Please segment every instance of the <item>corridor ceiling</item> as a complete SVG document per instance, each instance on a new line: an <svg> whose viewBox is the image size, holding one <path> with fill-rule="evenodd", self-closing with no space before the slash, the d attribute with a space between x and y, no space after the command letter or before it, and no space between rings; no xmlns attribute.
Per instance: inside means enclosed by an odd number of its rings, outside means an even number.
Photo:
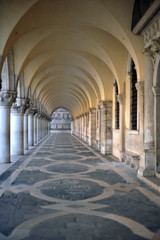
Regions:
<svg viewBox="0 0 160 240"><path fill-rule="evenodd" d="M144 80L144 73L143 38L135 35L131 31L132 13L134 4L134 0L0 0L0 27L1 31L0 42L0 48L1 62L0 69L2 69L3 62L10 49L13 47L15 75L20 79L22 72L24 75L24 83L51 114L57 107L62 107L68 110L73 116L77 116L91 108L96 106L100 100L112 100L112 94L113 78L117 80L120 94L124 91L124 82L126 78L129 55L133 58L136 66L138 80Z"/></svg>

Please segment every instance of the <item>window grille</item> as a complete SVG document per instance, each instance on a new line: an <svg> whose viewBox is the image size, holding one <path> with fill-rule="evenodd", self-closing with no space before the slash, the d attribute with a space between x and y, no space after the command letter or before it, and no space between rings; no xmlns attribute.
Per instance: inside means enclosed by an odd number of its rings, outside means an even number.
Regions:
<svg viewBox="0 0 160 240"><path fill-rule="evenodd" d="M137 130L137 91L136 87L137 79L137 75L134 62L135 61L131 60L131 130Z"/></svg>

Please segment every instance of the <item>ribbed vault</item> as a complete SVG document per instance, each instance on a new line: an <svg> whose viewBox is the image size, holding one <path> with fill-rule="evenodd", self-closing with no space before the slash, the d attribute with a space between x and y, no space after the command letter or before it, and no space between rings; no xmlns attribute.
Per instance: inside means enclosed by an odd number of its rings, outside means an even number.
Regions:
<svg viewBox="0 0 160 240"><path fill-rule="evenodd" d="M126 68L129 54L133 58L136 66L138 80L144 80L144 75L143 70L144 58L142 54L143 40L140 36L135 36L131 31L132 15L134 0L114 0L110 1L102 0L39 0L13 0L11 1L1 0L0 5L0 25L3 35L0 39L0 52L1 58L0 69L2 69L4 60L11 48L13 48L14 58L14 68L16 76L19 82L23 73L24 85L28 87L50 114L58 107L62 107L66 109L75 117L93 107L96 107L99 100L112 100L112 87L113 79L116 78L119 88L119 93L124 92L124 86L123 82L126 76Z"/></svg>

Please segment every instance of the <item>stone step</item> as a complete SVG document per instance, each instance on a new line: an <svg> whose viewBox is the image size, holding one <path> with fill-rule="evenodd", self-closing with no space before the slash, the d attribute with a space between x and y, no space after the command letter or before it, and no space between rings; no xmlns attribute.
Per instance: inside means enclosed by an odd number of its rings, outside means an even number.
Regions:
<svg viewBox="0 0 160 240"><path fill-rule="evenodd" d="M140 156L130 152L123 152L122 155L122 161L129 165L131 166L129 167L135 168L136 171L138 171L139 166Z"/></svg>

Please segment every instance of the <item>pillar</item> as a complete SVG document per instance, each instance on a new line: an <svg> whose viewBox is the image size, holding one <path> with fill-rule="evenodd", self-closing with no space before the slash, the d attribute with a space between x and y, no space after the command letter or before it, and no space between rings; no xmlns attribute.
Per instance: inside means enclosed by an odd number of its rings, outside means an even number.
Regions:
<svg viewBox="0 0 160 240"><path fill-rule="evenodd" d="M24 150L28 150L28 114L30 111L30 99L26 98L28 99L25 99L25 103L24 116L23 123L24 121L24 134L23 132L24 138Z"/></svg>
<svg viewBox="0 0 160 240"><path fill-rule="evenodd" d="M41 138L41 132L40 134L41 129L41 125L40 127L41 123L41 116L38 112L37 121L37 142L40 142Z"/></svg>
<svg viewBox="0 0 160 240"><path fill-rule="evenodd" d="M25 113L24 116L24 150L28 150L28 113Z"/></svg>
<svg viewBox="0 0 160 240"><path fill-rule="evenodd" d="M101 153L105 155L106 154L111 154L112 152L112 102L110 101L102 101L100 102L101 120Z"/></svg>
<svg viewBox="0 0 160 240"><path fill-rule="evenodd" d="M13 92L5 91L1 91L0 94L0 163L9 163L10 161L10 111L12 103L15 97L15 93Z"/></svg>
<svg viewBox="0 0 160 240"><path fill-rule="evenodd" d="M33 118L34 124L34 145L38 144L37 143L37 113L36 113Z"/></svg>
<svg viewBox="0 0 160 240"><path fill-rule="evenodd" d="M119 147L120 153L120 159L118 160L122 161L122 154L125 150L125 101L126 97L125 99L125 94L119 94L117 97L117 99L119 103L120 119L119 127L120 135L120 143Z"/></svg>
<svg viewBox="0 0 160 240"><path fill-rule="evenodd" d="M74 132L74 120L75 119L71 118L71 134L75 133Z"/></svg>
<svg viewBox="0 0 160 240"><path fill-rule="evenodd" d="M94 108L90 108L88 112L89 114L89 122L88 131L89 131L88 133L89 137L88 142L90 146L95 146L96 136L96 109Z"/></svg>
<svg viewBox="0 0 160 240"><path fill-rule="evenodd" d="M23 155L24 153L24 119L23 106L19 106L13 105L11 111L11 155Z"/></svg>
<svg viewBox="0 0 160 240"><path fill-rule="evenodd" d="M84 133L83 140L86 141L87 141L87 113L85 113L84 116Z"/></svg>
<svg viewBox="0 0 160 240"><path fill-rule="evenodd" d="M154 146L154 107L153 109L154 103L154 97L152 89L153 85L153 72L152 55L150 50L146 48L145 55L145 71L144 92L144 148L143 153L141 156L140 163L140 167L138 171L138 175L139 177L148 176L154 176L155 172L155 167Z"/></svg>
<svg viewBox="0 0 160 240"><path fill-rule="evenodd" d="M50 121L48 119L48 136L50 133Z"/></svg>
<svg viewBox="0 0 160 240"><path fill-rule="evenodd" d="M100 105L98 105L97 114L97 121L96 136L96 146L99 150L101 147L101 114Z"/></svg>
<svg viewBox="0 0 160 240"><path fill-rule="evenodd" d="M28 146L31 147L29 146L34 146L34 130L33 115L34 117L33 112L30 112L28 115Z"/></svg>
<svg viewBox="0 0 160 240"><path fill-rule="evenodd" d="M160 173L160 111L159 109L160 105L159 107L160 101L160 87L156 86L158 87L154 87L152 88L154 95L154 118L155 116L154 121L154 131L155 135L154 133L155 145L155 162L156 166L154 166L158 169L154 169L159 173Z"/></svg>

